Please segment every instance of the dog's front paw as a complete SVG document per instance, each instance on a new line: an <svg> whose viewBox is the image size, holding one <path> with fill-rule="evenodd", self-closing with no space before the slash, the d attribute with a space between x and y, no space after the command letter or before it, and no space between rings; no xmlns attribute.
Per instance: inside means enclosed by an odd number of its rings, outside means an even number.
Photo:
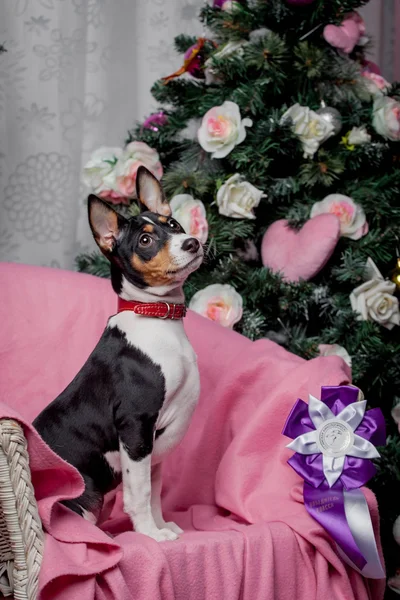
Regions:
<svg viewBox="0 0 400 600"><path fill-rule="evenodd" d="M165 522L165 527L169 529L173 532L179 535L183 534L184 532L176 523L172 522L167 522L166 524Z"/></svg>
<svg viewBox="0 0 400 600"><path fill-rule="evenodd" d="M168 541L173 541L178 538L178 534L169 528L166 527L161 529L153 529L146 531L142 531L140 532L154 539L159 542Z"/></svg>

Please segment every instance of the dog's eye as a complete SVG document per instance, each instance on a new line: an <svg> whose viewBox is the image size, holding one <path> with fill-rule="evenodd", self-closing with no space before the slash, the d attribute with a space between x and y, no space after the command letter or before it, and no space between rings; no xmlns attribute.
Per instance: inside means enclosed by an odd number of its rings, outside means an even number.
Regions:
<svg viewBox="0 0 400 600"><path fill-rule="evenodd" d="M149 247L153 242L153 238L147 234L142 234L139 239L139 245L143 247Z"/></svg>
<svg viewBox="0 0 400 600"><path fill-rule="evenodd" d="M170 219L168 223L171 228L177 230L181 229L180 228L180 226L178 222L173 219Z"/></svg>

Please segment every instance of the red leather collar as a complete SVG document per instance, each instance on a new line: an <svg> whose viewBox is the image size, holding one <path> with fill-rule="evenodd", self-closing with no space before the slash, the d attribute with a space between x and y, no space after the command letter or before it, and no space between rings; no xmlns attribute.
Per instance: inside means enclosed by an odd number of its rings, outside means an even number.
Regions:
<svg viewBox="0 0 400 600"><path fill-rule="evenodd" d="M118 313L125 311L131 311L138 315L158 318L162 319L181 320L186 314L186 306L183 304L176 304L164 302L160 302L148 303L136 301L127 301L121 298L118 298Z"/></svg>

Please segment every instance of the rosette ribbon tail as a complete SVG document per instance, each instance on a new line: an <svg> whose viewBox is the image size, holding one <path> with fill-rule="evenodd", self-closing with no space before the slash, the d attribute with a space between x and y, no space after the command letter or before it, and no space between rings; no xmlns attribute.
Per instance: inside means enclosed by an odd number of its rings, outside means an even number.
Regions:
<svg viewBox="0 0 400 600"><path fill-rule="evenodd" d="M287 447L297 452L287 461L304 480L304 503L308 512L330 535L337 545L338 553L345 562L365 577L375 579L385 578L385 573L378 552L367 502L360 488L375 474L375 468L370 459L380 456L374 445L382 446L386 442L384 417L378 408L365 412L366 401L357 402L358 390L350 386L323 387L321 391L321 401L310 395L308 405L301 400L297 401L286 422L283 433L294 440Z"/></svg>

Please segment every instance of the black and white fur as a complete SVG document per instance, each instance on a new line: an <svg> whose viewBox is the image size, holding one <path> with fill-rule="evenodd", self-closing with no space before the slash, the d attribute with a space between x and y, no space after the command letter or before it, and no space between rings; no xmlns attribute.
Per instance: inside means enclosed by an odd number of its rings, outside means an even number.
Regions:
<svg viewBox="0 0 400 600"><path fill-rule="evenodd" d="M102 508L104 495L123 481L124 511L130 516L135 530L159 541L176 539L181 531L175 523L164 523L161 507L161 461L183 438L196 405L199 394L199 378L196 356L186 336L182 320L165 320L137 315L129 310L111 317L100 340L85 364L70 384L33 422L42 437L54 451L80 471L85 483L85 490L81 497L64 503L73 510L95 523ZM137 195L142 214L128 220L120 216L107 204L95 196L89 196L89 221L96 242L111 262L112 284L117 294L125 300L184 303L182 286L187 276L201 265L204 251L198 241L185 233L180 225L170 217L171 212L160 185L150 172L141 166L137 175Z"/></svg>

